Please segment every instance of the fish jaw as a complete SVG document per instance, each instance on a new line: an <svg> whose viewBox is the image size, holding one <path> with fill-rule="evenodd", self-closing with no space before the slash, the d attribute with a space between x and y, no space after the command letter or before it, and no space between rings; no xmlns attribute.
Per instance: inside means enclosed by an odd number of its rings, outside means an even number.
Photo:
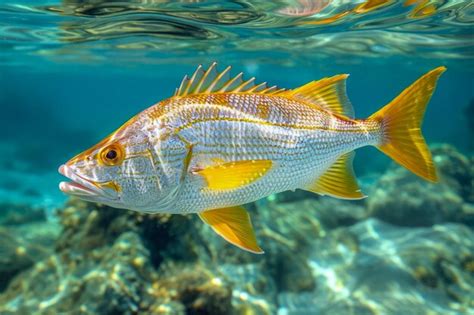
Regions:
<svg viewBox="0 0 474 315"><path fill-rule="evenodd" d="M103 189L104 183L99 183L85 178L76 173L72 167L66 164L62 164L58 170L60 174L71 180L67 182L64 181L59 184L59 187L61 191L68 195L75 196L79 198L87 201L107 203L118 201L119 199L118 191L111 189Z"/></svg>

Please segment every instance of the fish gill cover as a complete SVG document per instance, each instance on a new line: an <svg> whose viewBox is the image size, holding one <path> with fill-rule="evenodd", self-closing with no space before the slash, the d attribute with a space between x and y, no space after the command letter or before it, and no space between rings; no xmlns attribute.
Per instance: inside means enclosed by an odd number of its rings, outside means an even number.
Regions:
<svg viewBox="0 0 474 315"><path fill-rule="evenodd" d="M474 160L473 153L474 61L474 7L471 1L450 0L362 1L327 0L268 1L85 1L0 1L0 211L0 314L9 314L385 314L474 314ZM290 90L312 81L348 72L347 90L358 118L367 117L427 71L443 65L447 67L430 102L422 129L429 145L440 182L436 184L426 183L374 150L359 149L354 161L359 185L368 198L356 201L341 200L300 190L274 194L247 205L263 255L248 254L221 239L195 215L144 214L64 197L56 186L61 179L56 168L73 155L93 145L138 112L173 94L185 74L191 74L198 64L209 67L216 60L221 70L231 64L234 71Z"/></svg>

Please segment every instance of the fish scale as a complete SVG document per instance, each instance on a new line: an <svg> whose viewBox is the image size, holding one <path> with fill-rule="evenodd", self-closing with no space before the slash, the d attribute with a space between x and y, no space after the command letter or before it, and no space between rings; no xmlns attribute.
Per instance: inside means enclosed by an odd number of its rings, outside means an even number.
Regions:
<svg viewBox="0 0 474 315"><path fill-rule="evenodd" d="M271 171L259 181L243 187L239 191L221 192L206 191L203 183L189 177L178 194L179 198L176 208L182 213L197 212L213 207L224 207L235 204L244 204L259 198L260 196L296 188L303 188L312 181L342 154L358 147L377 142L380 135L378 125L367 128L374 131L367 134L361 133L361 124L354 124L346 119L340 119L323 111L316 111L309 108L304 104L293 103L292 107L272 106L273 102L280 105L285 101L282 97L266 96L265 101L272 109L273 119L269 117L269 121L261 121L252 101L257 99L244 94L227 94L213 99L224 98L233 103L230 107L223 107L221 102L214 104L205 104L197 103L202 97L194 98L195 104L188 100L170 115L161 119L170 120L180 121L172 124L189 143L193 143L193 163L190 167L208 163L214 158L224 157L226 161L270 159L275 163ZM310 117L321 120L309 126ZM282 125L300 125L302 129ZM291 117L291 121L281 117ZM285 109L284 114L278 111ZM265 96L258 96L260 100Z"/></svg>

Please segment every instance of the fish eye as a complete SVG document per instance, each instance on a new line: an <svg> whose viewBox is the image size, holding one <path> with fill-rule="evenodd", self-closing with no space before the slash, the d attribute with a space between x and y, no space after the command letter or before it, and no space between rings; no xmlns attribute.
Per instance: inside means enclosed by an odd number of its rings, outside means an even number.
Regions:
<svg viewBox="0 0 474 315"><path fill-rule="evenodd" d="M102 149L99 153L99 158L101 162L105 165L110 166L115 166L121 164L124 158L124 152L123 148L120 144L116 143L114 143Z"/></svg>
<svg viewBox="0 0 474 315"><path fill-rule="evenodd" d="M117 156L117 152L113 149L111 149L107 152L105 157L109 160L114 160Z"/></svg>

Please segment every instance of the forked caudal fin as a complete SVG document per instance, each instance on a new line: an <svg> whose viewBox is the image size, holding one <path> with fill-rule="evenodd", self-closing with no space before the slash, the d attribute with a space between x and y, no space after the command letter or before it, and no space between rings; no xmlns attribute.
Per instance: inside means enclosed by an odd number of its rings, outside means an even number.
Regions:
<svg viewBox="0 0 474 315"><path fill-rule="evenodd" d="M445 67L438 67L424 75L406 89L392 101L369 118L380 122L383 131L382 142L376 147L395 161L422 178L432 182L437 182L437 177L431 154L421 132L421 126L426 107L434 91L437 81L440 76L446 69Z"/></svg>

